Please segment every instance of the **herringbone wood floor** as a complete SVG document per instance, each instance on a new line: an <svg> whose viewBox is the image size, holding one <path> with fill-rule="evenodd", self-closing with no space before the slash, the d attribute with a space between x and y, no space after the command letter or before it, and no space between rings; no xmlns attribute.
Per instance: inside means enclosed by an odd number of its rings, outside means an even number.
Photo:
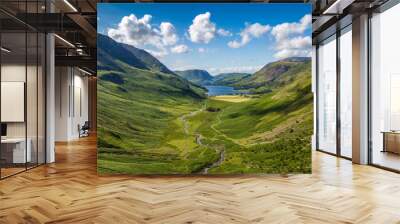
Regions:
<svg viewBox="0 0 400 224"><path fill-rule="evenodd" d="M82 141L57 145L57 163L40 167L10 178L0 181L0 223L172 223L307 223L400 223L400 175L381 170L373 167L353 165L348 161L318 152L313 153L313 175L246 177L129 177L125 176L111 177L99 177L96 173L96 147L94 138L88 138Z"/></svg>

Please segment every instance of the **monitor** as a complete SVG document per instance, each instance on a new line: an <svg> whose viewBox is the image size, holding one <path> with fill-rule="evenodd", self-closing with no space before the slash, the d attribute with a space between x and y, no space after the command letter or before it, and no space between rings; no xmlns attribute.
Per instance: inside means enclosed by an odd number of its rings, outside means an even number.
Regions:
<svg viewBox="0 0 400 224"><path fill-rule="evenodd" d="M1 136L7 136L7 124L5 123L1 123Z"/></svg>

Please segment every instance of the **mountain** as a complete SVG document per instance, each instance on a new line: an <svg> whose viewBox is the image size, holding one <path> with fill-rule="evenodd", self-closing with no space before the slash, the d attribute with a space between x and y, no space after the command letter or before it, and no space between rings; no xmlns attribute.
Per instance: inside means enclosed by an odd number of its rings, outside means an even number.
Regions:
<svg viewBox="0 0 400 224"><path fill-rule="evenodd" d="M153 71L157 71L165 73L173 74L174 73L170 70L163 64L157 59L147 52L145 50L139 49L130 45L125 44L121 44L124 48L130 52L135 56L142 62L146 65L147 68Z"/></svg>
<svg viewBox="0 0 400 224"><path fill-rule="evenodd" d="M286 58L279 60L282 62L306 62L311 61L311 58L309 57L290 57Z"/></svg>
<svg viewBox="0 0 400 224"><path fill-rule="evenodd" d="M311 66L311 59L307 57L292 57L269 63L259 70L250 76L245 77L237 82L232 84L235 88L242 89L252 89L252 92L268 92L272 89L281 86L285 85L294 80L299 76L303 74L302 70L304 70Z"/></svg>
<svg viewBox="0 0 400 224"><path fill-rule="evenodd" d="M191 174L200 173L223 174L264 173L302 173L311 171L311 153L309 140L313 129L313 95L311 91L311 62L300 58L291 58L271 63L252 75L235 73L223 74L213 77L205 71L199 70L172 72L150 54L142 50L116 42L109 38L100 36L98 43L98 102L97 106L98 122L98 173L139 174ZM209 83L229 84L238 88L248 88L244 91L258 94L245 94L224 98L206 98L205 89L199 86Z"/></svg>
<svg viewBox="0 0 400 224"><path fill-rule="evenodd" d="M240 81L245 78L249 77L252 74L246 73L222 73L215 76L214 76L212 85L224 85L229 86Z"/></svg>
<svg viewBox="0 0 400 224"><path fill-rule="evenodd" d="M147 67L142 61L127 50L123 46L112 39L102 34L98 34L97 37L98 48L97 49L97 56L98 60L97 64L99 69L105 69L109 70L113 69L116 70L120 70L120 66L118 65L117 60L123 62L130 66L142 69L147 69Z"/></svg>
<svg viewBox="0 0 400 224"><path fill-rule="evenodd" d="M98 46L98 58L101 60L98 60L98 69L119 69L119 65L115 64L117 60L125 63L133 67L147 70L166 73L171 74L175 74L170 70L157 59L147 52L145 50L139 49L133 46L117 42L111 38L101 34L97 34Z"/></svg>
<svg viewBox="0 0 400 224"><path fill-rule="evenodd" d="M207 71L203 70L195 69L191 69L193 70L175 71L175 73L189 81L196 84L201 85L207 85L212 84L213 80L213 78Z"/></svg>
<svg viewBox="0 0 400 224"><path fill-rule="evenodd" d="M206 96L204 89L186 80L174 73L150 54L142 50L123 44L117 42L99 33L97 42L98 44L98 92L99 147L114 148L141 148L145 144L155 144L165 133L167 122L178 114L184 113L178 108L173 109L177 105L190 105L189 108L193 108L193 104L199 104Z"/></svg>

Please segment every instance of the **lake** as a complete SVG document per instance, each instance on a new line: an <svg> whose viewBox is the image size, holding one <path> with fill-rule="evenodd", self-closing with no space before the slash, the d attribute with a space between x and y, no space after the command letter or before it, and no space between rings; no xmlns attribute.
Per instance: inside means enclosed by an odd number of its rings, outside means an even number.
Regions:
<svg viewBox="0 0 400 224"><path fill-rule="evenodd" d="M228 95L233 95L238 93L233 87L225 86L204 86L208 91L208 96Z"/></svg>

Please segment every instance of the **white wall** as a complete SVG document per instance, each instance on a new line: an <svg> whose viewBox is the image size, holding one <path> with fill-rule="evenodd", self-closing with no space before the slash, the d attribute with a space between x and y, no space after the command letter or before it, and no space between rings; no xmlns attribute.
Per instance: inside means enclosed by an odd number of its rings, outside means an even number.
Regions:
<svg viewBox="0 0 400 224"><path fill-rule="evenodd" d="M85 121L88 121L88 78L81 72L78 69L70 67L56 67L55 100L55 141L70 141L79 138L78 125L83 125Z"/></svg>

